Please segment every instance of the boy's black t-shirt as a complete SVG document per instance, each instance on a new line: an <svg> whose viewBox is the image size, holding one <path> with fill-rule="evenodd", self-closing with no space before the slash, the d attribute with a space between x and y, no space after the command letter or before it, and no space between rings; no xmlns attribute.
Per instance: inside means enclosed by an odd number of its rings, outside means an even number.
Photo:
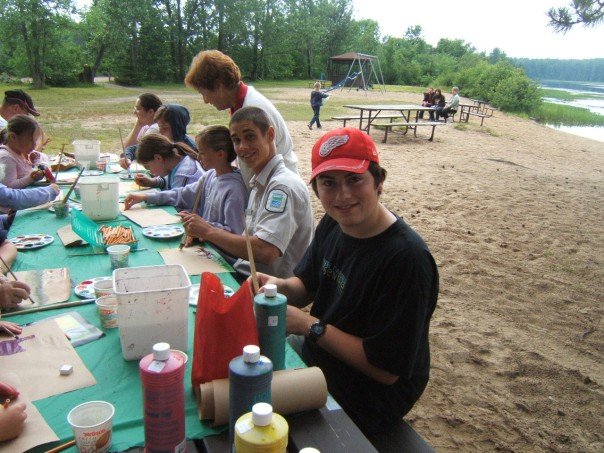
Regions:
<svg viewBox="0 0 604 453"><path fill-rule="evenodd" d="M363 339L365 353L370 363L400 377L394 385L383 385L350 367L315 344L305 341L303 349L303 358L307 364L319 366L325 374L329 391L357 424L367 433L385 430L399 422L421 395L428 381L430 360L428 337L429 321L435 307L438 293L438 271L429 250L419 235L400 219L379 235L368 239L356 239L344 234L337 223L326 214L316 229L314 240L294 272L302 281L309 292L316 296L310 313L324 322Z"/></svg>

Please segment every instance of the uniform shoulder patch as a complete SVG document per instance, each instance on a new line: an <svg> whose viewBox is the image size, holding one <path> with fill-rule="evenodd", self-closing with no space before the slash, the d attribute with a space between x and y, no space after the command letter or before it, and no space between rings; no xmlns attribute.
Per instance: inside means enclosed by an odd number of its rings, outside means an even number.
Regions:
<svg viewBox="0 0 604 453"><path fill-rule="evenodd" d="M265 208L271 212L280 213L284 212L287 202L288 196L283 190L275 189L270 192L267 198L267 202Z"/></svg>

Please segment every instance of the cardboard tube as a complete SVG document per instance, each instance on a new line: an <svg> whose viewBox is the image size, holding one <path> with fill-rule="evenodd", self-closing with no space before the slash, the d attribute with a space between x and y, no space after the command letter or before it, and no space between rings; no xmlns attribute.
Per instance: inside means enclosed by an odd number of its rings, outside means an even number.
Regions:
<svg viewBox="0 0 604 453"><path fill-rule="evenodd" d="M317 367L312 367L277 371L273 373L271 388L272 405L274 412L284 415L320 408L324 406L327 400L327 385L322 371ZM228 423L229 389L228 379L220 379L200 385L198 404L200 420L209 420L212 426L218 426Z"/></svg>

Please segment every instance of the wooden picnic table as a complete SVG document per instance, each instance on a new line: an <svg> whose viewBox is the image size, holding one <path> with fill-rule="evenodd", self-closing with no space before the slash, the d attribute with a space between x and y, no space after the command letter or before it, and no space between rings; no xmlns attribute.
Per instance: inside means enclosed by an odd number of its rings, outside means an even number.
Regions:
<svg viewBox="0 0 604 453"><path fill-rule="evenodd" d="M355 109L360 111L359 122L359 129L364 130L369 134L371 126L376 119L379 119L380 112L399 112L406 122L412 122L411 120L414 112L415 112L414 119L413 117L414 122L418 122L420 111L434 111L434 107L427 107L410 104L377 104L375 105L344 105L345 108ZM365 121L366 123L365 127L362 126Z"/></svg>
<svg viewBox="0 0 604 453"><path fill-rule="evenodd" d="M428 140L432 142L436 126L444 124L436 121L422 122L419 117L419 112L435 111L435 107L427 107L411 104L378 104L374 105L345 105L344 107L360 111L359 122L359 129L365 131L369 134L372 125L385 129L385 134L383 142L386 142L389 130L395 127L404 127L403 136L411 128L417 138L417 128L425 126L432 128L431 134ZM391 120L390 124L377 124L375 121L385 117L392 117L396 111L403 121L399 122ZM389 113L383 116L382 112Z"/></svg>

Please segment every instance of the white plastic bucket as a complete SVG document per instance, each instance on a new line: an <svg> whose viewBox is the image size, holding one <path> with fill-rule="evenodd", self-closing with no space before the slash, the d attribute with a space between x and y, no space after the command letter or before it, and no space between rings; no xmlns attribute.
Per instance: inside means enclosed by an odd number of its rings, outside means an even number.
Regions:
<svg viewBox="0 0 604 453"><path fill-rule="evenodd" d="M116 218L119 214L119 179L114 175L110 176L90 177L82 177L79 182L80 190L80 195L82 206L82 210L86 216L93 220L111 220Z"/></svg>
<svg viewBox="0 0 604 453"><path fill-rule="evenodd" d="M76 160L81 166L84 162L88 162L88 169L96 169L96 163L100 157L100 141L96 140L74 140L72 144L74 148L74 155Z"/></svg>
<svg viewBox="0 0 604 453"><path fill-rule="evenodd" d="M123 356L125 360L137 360L147 355L155 343L162 342L169 343L173 349L188 351L188 325L189 309L188 302L191 283L183 265L162 265L116 269L113 274L114 292L118 302L118 323Z"/></svg>

